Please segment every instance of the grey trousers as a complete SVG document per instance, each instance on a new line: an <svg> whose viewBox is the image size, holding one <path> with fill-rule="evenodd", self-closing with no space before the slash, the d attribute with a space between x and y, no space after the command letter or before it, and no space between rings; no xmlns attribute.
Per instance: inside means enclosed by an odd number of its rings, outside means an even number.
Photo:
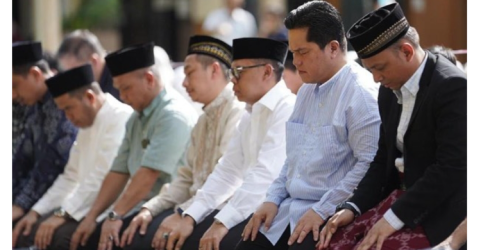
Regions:
<svg viewBox="0 0 481 250"><path fill-rule="evenodd" d="M49 250L69 250L70 244L70 240L77 227L79 222L71 219L56 229L52 238L51 244L46 248ZM22 234L20 234L17 240L16 247L21 248L27 248L34 245L35 236L37 231L40 224L54 214L53 212L42 217L34 224L30 233L27 237Z"/></svg>

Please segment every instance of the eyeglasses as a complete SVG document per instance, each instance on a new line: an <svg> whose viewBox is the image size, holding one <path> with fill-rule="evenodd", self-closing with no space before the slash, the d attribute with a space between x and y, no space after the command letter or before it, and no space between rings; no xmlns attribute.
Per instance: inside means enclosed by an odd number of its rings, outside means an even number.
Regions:
<svg viewBox="0 0 481 250"><path fill-rule="evenodd" d="M246 66L242 66L234 67L230 69L230 76L232 80L234 78L238 80L240 79L240 73L245 70L247 69L254 68L267 65L268 64L257 64L259 65Z"/></svg>

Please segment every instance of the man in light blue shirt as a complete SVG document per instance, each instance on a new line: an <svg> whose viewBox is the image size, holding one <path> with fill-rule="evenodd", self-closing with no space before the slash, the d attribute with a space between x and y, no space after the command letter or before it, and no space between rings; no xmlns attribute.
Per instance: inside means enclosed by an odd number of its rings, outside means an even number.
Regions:
<svg viewBox="0 0 481 250"><path fill-rule="evenodd" d="M373 82L371 74L354 62L348 62L346 54L347 50L341 18L336 9L329 3L322 1L313 1L305 4L290 13L285 22L289 37L289 47L294 55L294 64L305 84L300 88L293 113L286 125L287 139L286 143L287 157L280 175L269 188L265 202L257 210L244 230L242 241L236 249L314 249L319 236L319 230L330 216L335 213L336 206L347 199L365 174L377 150L380 120L377 105L377 97L379 85Z"/></svg>

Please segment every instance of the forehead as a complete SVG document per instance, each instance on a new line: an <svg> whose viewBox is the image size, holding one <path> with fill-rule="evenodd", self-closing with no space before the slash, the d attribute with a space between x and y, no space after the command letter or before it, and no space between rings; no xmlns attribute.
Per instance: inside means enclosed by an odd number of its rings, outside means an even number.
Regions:
<svg viewBox="0 0 481 250"><path fill-rule="evenodd" d="M197 59L197 55L195 54L191 54L186 57L184 61L185 67L184 65L184 70L187 70L188 68L196 66L200 64Z"/></svg>
<svg viewBox="0 0 481 250"><path fill-rule="evenodd" d="M368 58L362 59L361 60L363 64L367 69L371 69L373 67L379 66L388 62L393 59L394 55L389 49L386 49L377 54Z"/></svg>
<svg viewBox="0 0 481 250"><path fill-rule="evenodd" d="M288 32L289 50L294 51L304 48L310 47L312 46L316 46L317 44L313 42L308 42L307 39L307 35L308 29L307 27L305 28L300 28L292 29L288 30Z"/></svg>
<svg viewBox="0 0 481 250"><path fill-rule="evenodd" d="M128 86L132 85L136 80L137 82L138 77L136 77L135 71L133 72L126 73L118 76L113 77L113 83L114 87L119 88Z"/></svg>
<svg viewBox="0 0 481 250"><path fill-rule="evenodd" d="M77 98L72 97L67 93L66 93L54 98L55 103L61 108L70 104L74 103Z"/></svg>

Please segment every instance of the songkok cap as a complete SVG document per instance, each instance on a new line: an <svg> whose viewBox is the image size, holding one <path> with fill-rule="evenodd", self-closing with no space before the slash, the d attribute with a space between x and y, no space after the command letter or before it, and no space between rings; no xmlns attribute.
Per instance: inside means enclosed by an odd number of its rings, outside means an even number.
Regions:
<svg viewBox="0 0 481 250"><path fill-rule="evenodd" d="M232 47L226 43L218 39L208 36L195 35L191 37L189 43L188 51L187 55L194 54L201 54L213 57L219 60L230 68L232 61Z"/></svg>
<svg viewBox="0 0 481 250"><path fill-rule="evenodd" d="M284 64L287 55L288 47L285 43L278 41L270 39L264 38L241 38L233 40L233 60L244 59L271 59L279 62Z"/></svg>
<svg viewBox="0 0 481 250"><path fill-rule="evenodd" d="M32 41L22 41L20 42L16 42L12 44L12 58L13 66L16 66L25 64L30 63L34 63L42 59L42 47L40 42Z"/></svg>
<svg viewBox="0 0 481 250"><path fill-rule="evenodd" d="M68 70L58 74L46 80L46 84L50 93L51 93L54 98L88 85L94 82L94 78L92 68L90 64L86 64L69 70Z"/></svg>
<svg viewBox="0 0 481 250"><path fill-rule="evenodd" d="M155 43L152 42L142 44L130 46L108 54L105 58L107 66L110 72L113 77L120 75L139 69L149 67L155 63L153 49Z"/></svg>
<svg viewBox="0 0 481 250"><path fill-rule="evenodd" d="M361 59L368 58L375 55L393 44L406 34L410 26L402 11L401 6L397 3L392 3L367 14L355 23L348 31L346 35L347 39L351 44Z"/></svg>

